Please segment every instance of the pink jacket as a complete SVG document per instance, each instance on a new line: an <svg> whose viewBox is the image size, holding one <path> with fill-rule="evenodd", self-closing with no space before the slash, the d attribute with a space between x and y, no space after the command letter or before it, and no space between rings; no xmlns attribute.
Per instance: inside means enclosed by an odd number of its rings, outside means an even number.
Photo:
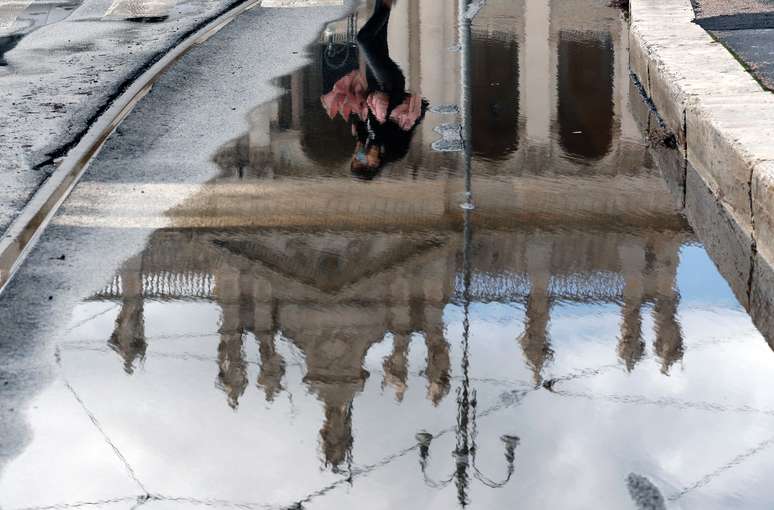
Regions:
<svg viewBox="0 0 774 510"><path fill-rule="evenodd" d="M346 121L353 112L359 116L361 120L366 121L370 109L378 122L384 124L387 120L386 116L389 104L389 96L383 92L374 92L367 95L367 84L364 74L359 71L353 71L337 81L329 93L322 96L321 101L328 115L332 120L339 113ZM406 131L411 130L421 116L422 106L422 99L410 93L401 104L394 108L390 115L389 119Z"/></svg>

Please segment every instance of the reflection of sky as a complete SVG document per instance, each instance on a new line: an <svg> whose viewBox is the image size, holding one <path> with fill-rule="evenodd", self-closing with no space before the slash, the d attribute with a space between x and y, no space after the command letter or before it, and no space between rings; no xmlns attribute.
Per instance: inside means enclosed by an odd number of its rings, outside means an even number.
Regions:
<svg viewBox="0 0 774 510"><path fill-rule="evenodd" d="M249 384L236 412L228 406L224 392L216 386L220 309L208 302L148 302L145 309L148 350L144 363L131 375L124 373L121 358L106 347L119 309L108 302L83 303L73 315L73 326L61 344L62 373L106 435L96 428L61 379L36 399L28 415L35 434L29 447L6 468L0 481L0 504L5 508L42 504L127 498L108 507L125 508L141 492L104 437L108 436L149 492L176 497L285 505L333 484L325 496L315 496L304 508L380 508L454 508L456 499L454 485L438 490L424 484L415 450L408 451L418 430L440 433L455 426L455 389L459 387L463 314L461 306L448 304L443 315L452 359L452 390L436 408L427 398L426 347L418 334L410 342L408 387L401 403L396 400L393 387L383 385L383 361L393 350L391 334L371 348L363 363L371 375L354 401L352 466L357 474L351 484L323 467L318 437L324 418L322 405L304 380L304 357L288 338L276 345L286 362L285 391L269 403L256 385L259 355L255 338L248 334L244 344ZM525 318L522 304L476 303L471 306L470 350L472 386L477 392L478 465L489 477L499 478L505 470L501 434L520 436L514 479L499 491L471 482L471 508L504 508L518 500L522 508L632 508L624 480L631 471L647 476L669 497L687 491L668 508L714 509L769 508L772 501L764 475L774 467L774 447L769 444L774 428L774 398L768 390L774 357L700 248L684 248L678 280L682 297L679 314L686 355L665 375L653 350L655 337L651 306L642 310L646 356L629 374L618 361L616 348L620 332L619 304L556 304L552 310L549 336L553 353L544 370L546 378L559 377L553 392L532 388L532 371L525 362L519 341ZM452 470L453 433L445 432L433 441L428 472L433 479L445 478ZM504 405L512 391L527 391L523 399ZM148 508L176 508L173 501L161 501ZM699 272L711 292L698 293Z"/></svg>
<svg viewBox="0 0 774 510"><path fill-rule="evenodd" d="M680 252L680 263L677 276L677 283L683 305L688 306L704 306L711 305L737 309L741 308L727 283L718 272L714 264L702 246L693 245L684 245Z"/></svg>

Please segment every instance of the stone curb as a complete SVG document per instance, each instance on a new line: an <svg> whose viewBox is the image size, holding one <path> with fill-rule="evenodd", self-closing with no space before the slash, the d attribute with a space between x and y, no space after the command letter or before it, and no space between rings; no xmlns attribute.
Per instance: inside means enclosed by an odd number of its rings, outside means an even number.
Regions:
<svg viewBox="0 0 774 510"><path fill-rule="evenodd" d="M90 161L99 151L103 144L134 107L151 89L154 83L180 58L195 46L203 43L242 13L261 4L261 0L245 0L225 11L181 41L145 71L111 103L110 107L92 124L47 180L34 194L7 229L0 240L0 294L4 290L21 263L61 204L65 200L87 168Z"/></svg>
<svg viewBox="0 0 774 510"><path fill-rule="evenodd" d="M725 48L694 22L694 12L689 0L630 0L631 17L630 34L630 66L667 125L675 134L686 165L691 165L748 239L753 254L757 252L769 262L774 263L774 144L774 94L763 89Z"/></svg>

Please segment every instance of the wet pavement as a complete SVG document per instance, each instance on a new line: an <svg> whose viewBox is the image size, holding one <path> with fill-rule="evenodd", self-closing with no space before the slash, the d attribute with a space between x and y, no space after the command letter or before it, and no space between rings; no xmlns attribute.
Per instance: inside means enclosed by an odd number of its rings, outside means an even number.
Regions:
<svg viewBox="0 0 774 510"><path fill-rule="evenodd" d="M154 62L176 45L185 36L234 4L235 0L0 0L0 155L0 233L4 233L35 193L54 171L61 158L78 142L89 127L120 93ZM276 5L288 0L275 0ZM309 20L319 24L325 20Z"/></svg>
<svg viewBox="0 0 774 510"><path fill-rule="evenodd" d="M773 502L765 474L774 466L774 399L767 390L774 354L723 277L702 244L708 225L690 225L634 116L644 106L629 78L626 24L607 1L495 0L468 8L461 24L457 5L427 0L403 0L390 12L387 45L399 71L355 35L372 14L368 6L327 27L307 51L308 65L291 71L297 50L256 45L269 22L250 12L180 62L110 139L0 302L0 316L30 326L2 339L3 354L29 388L4 375L21 400L8 423L27 423L0 472L0 507L95 506L102 508L456 508L531 508L690 509L769 508ZM380 84L406 80L398 98L404 115L379 120L378 96L356 93L366 59ZM245 59L287 59L274 100ZM270 20L277 31L299 27L300 13L280 13Z"/></svg>
<svg viewBox="0 0 774 510"><path fill-rule="evenodd" d="M746 67L764 87L774 92L774 3L770 0L749 0L741 1L719 0L692 0L697 16L696 22L726 46Z"/></svg>

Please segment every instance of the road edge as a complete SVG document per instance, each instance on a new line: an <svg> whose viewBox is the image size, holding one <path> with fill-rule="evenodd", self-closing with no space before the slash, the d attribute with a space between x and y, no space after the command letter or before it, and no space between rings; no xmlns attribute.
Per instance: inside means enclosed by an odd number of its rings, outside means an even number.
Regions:
<svg viewBox="0 0 774 510"><path fill-rule="evenodd" d="M245 11L261 5L262 0L244 0L226 10L179 41L142 73L120 93L89 127L63 159L54 171L32 196L4 232L0 244L0 294L4 291L19 267L57 210L70 193L88 167L89 163L116 128L151 89L155 83L168 69L192 48L203 43Z"/></svg>

